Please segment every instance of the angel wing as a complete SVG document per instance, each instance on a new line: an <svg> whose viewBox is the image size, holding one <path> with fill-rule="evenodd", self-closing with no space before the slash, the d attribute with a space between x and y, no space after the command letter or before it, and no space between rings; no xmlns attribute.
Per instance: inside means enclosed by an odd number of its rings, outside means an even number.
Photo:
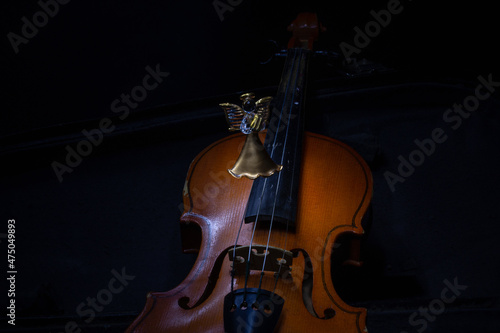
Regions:
<svg viewBox="0 0 500 333"><path fill-rule="evenodd" d="M235 131L240 130L240 126L245 114L244 110L239 106L235 104L229 103L222 103L218 105L223 109L223 110L225 114L227 123L228 123L230 132L231 131Z"/></svg>
<svg viewBox="0 0 500 333"><path fill-rule="evenodd" d="M269 96L268 97L264 97L260 99L256 102L256 109L255 113L261 118L262 118L263 122L267 122L270 114L270 110L269 106L273 98Z"/></svg>

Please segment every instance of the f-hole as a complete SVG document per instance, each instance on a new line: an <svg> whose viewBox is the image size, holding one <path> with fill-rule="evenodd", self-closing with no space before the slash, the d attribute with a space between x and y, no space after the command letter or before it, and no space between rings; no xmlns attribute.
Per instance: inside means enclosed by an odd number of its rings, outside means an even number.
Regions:
<svg viewBox="0 0 500 333"><path fill-rule="evenodd" d="M227 253L228 249L234 247L231 246L222 251L217 258L214 264L214 266L208 278L208 282L202 295L198 301L191 307L188 304L191 298L187 297L183 297L178 300L178 305L182 308L186 310L192 309L198 306L204 302L211 294L215 288L218 281L220 272L223 264L224 259Z"/></svg>
<svg viewBox="0 0 500 333"><path fill-rule="evenodd" d="M308 253L303 249L295 249L290 251L294 254L294 257L298 257L300 251L304 257L304 261L305 265L304 270L304 277L302 283L302 297L304 305L310 314L317 318L322 319L331 319L336 315L335 310L331 309L326 309L324 312L324 316L320 317L317 313L314 308L312 299L313 281L313 267L311 259Z"/></svg>

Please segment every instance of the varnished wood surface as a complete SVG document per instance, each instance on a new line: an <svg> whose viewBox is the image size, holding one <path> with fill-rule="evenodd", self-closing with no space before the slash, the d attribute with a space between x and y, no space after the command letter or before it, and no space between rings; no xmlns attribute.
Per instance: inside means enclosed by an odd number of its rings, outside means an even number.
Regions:
<svg viewBox="0 0 500 333"><path fill-rule="evenodd" d="M287 235L284 229L271 230L270 246L294 250L301 249L311 257L313 282L312 301L317 317L313 316L306 308L302 299L302 280L310 274L304 271L305 263L302 251L293 262L291 279L279 279L275 292L285 299L284 308L275 332L288 333L311 331L318 332L365 332L366 310L352 307L343 302L336 293L331 278L331 262L329 254L338 235L344 232L362 233L361 219L368 207L371 198L372 180L370 171L360 156L349 147L333 139L305 132L304 145L298 207L298 216L295 230ZM138 318L132 323L127 332L223 332L223 299L230 291L230 263L225 251L233 246L241 224L252 183L251 179L234 179L227 171L234 163L244 142L244 135L236 134L212 144L199 154L190 166L183 194L185 210L180 223L197 223L202 231L202 241L198 257L192 270L182 283L174 289L167 292L155 292L148 294L146 306ZM254 223L242 226L238 245L249 245ZM258 225L253 244L267 244L268 227ZM273 290L274 280L272 274L265 273L262 289ZM248 288L257 288L260 272L251 272ZM321 319L326 309L334 309L336 314L332 319ZM236 276L235 289L243 288L244 276ZM213 287L207 289L210 280Z"/></svg>

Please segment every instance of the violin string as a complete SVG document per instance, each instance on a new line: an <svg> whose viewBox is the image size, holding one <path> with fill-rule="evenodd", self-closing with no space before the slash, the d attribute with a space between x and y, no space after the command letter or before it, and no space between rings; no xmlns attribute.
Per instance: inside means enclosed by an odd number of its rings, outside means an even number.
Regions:
<svg viewBox="0 0 500 333"><path fill-rule="evenodd" d="M287 218L286 224L285 237L285 241L284 243L282 256L281 261L279 265L278 271L276 275L275 276L274 286L272 292L272 297L274 296L278 281L281 273L282 263L284 259L285 255L285 252L287 248L288 235L289 227L289 221Z"/></svg>
<svg viewBox="0 0 500 333"><path fill-rule="evenodd" d="M264 183L260 197L260 199L256 217L253 228L247 258L245 272L244 293L243 298L243 302L247 301L246 300L247 291L247 287L250 270L250 262L252 250L253 242L258 221L258 219L262 202L262 198L264 193L266 182L267 184L267 177L264 181Z"/></svg>
<svg viewBox="0 0 500 333"><path fill-rule="evenodd" d="M274 200L273 207L270 224L264 256L263 264L261 270L258 289L257 296L260 294L265 268L271 236L272 229L274 220L277 200L279 189L281 182L282 174L281 171L278 175L278 178L274 196ZM283 150L280 162L282 166L285 158L286 149L286 145L288 138L289 130L290 126L286 126L285 137L283 145ZM299 51L299 57L298 61L299 65L302 57L302 53L299 49L294 49L295 55L294 53L292 69L294 68L297 60L297 51ZM291 73L287 87L287 94L289 86L292 81L298 74L298 69ZM291 104L288 114L287 124L290 124L290 121L292 113L291 110L294 104ZM288 219L287 222L287 229L285 235L285 243L287 242L288 228ZM294 100L296 89L293 89L292 96L292 101ZM283 259L286 248L286 245L283 249ZM275 288L276 286L276 280L275 282ZM282 109L283 112L283 106ZM280 266L281 269L281 263Z"/></svg>
<svg viewBox="0 0 500 333"><path fill-rule="evenodd" d="M274 286L272 292L272 298L274 295L276 290L280 275L281 275L282 263L285 257L285 252L287 248L289 225L290 222L287 218L286 222L285 239L284 243L282 256L280 264L278 270L277 274L275 276ZM300 54L301 59L300 57L299 64L304 54L302 51ZM294 96L295 94L296 90L295 92L294 90Z"/></svg>
<svg viewBox="0 0 500 333"><path fill-rule="evenodd" d="M259 196L259 202L257 210L256 218L254 222L254 226L252 232L249 248L245 268L245 275L244 290L243 301L246 301L246 293L249 275L250 269L250 263L253 241L257 226L261 208L266 187L268 178L265 178L261 193ZM236 255L235 257L236 249L236 245L240 236L240 232L244 224L244 222L249 203L247 202L244 215L240 224L240 228L236 237L235 246L233 250L233 261L236 260ZM276 138L275 134L270 156L273 156L276 145L275 146ZM234 289L234 273L231 282L231 293ZM278 125L278 129L281 122L281 111L279 118Z"/></svg>
<svg viewBox="0 0 500 333"><path fill-rule="evenodd" d="M268 179L269 178L265 178L261 193L259 197L259 203L257 211L256 218L254 222L254 226L252 232L247 259L246 264L245 275L244 292L243 301L246 301L247 290L247 286L250 270L250 262L252 250L253 242L259 217L265 191ZM275 155L274 154L276 145L273 143L271 150L271 156ZM279 119L278 124L280 126L282 116L282 108ZM276 142L276 134L273 141ZM248 202L247 205L248 208Z"/></svg>
<svg viewBox="0 0 500 333"><path fill-rule="evenodd" d="M257 298L260 293L262 283L264 274L265 265L266 263L269 246L271 234L274 218L276 205L277 195L277 191L280 183L281 177L281 173L279 173L278 178L278 180L276 188L275 197L273 207L270 224L267 241L266 246L264 253L264 258L259 281L258 289Z"/></svg>
<svg viewBox="0 0 500 333"><path fill-rule="evenodd" d="M253 241L258 221L260 215L260 211L262 204L268 178L265 178L261 193L259 199L259 203L253 230L252 233L249 249L248 253L246 266L245 277L244 292L243 301L246 301L247 290L247 286L250 270L250 263ZM270 155L272 159L275 152L277 137L277 132L281 126L283 111L283 100L282 102L280 113L278 120L278 124L276 128L276 132L274 135L273 142L271 148L271 153ZM285 92L285 96L286 96L290 87L290 79L287 84L287 87ZM292 64L294 64L296 59L296 54L294 54L292 60ZM265 258L267 257L267 251L266 249ZM260 286L259 291L260 293Z"/></svg>
<svg viewBox="0 0 500 333"><path fill-rule="evenodd" d="M282 264L283 261L285 256L285 252L287 248L288 233L289 227L289 221L287 220L286 224L285 239L281 261L279 266L277 274L275 276L274 286L273 288L271 297L275 297L274 296L277 286L281 272Z"/></svg>
<svg viewBox="0 0 500 333"><path fill-rule="evenodd" d="M245 211L240 224L237 235L235 241L233 249L233 263L231 269L231 294L234 290L234 285L235 267L236 253L236 249L240 235L242 228L244 224L244 217L246 214L247 209L248 207L248 203L245 208Z"/></svg>

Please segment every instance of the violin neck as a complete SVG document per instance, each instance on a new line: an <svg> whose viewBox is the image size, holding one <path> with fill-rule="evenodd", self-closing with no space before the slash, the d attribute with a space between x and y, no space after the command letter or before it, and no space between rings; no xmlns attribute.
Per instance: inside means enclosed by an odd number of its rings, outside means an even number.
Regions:
<svg viewBox="0 0 500 333"><path fill-rule="evenodd" d="M268 178L259 178L254 181L249 199L244 222L254 222L258 215L258 221L270 221L274 219L274 223L286 225L293 228L296 220L297 210L298 187L299 183L302 147L304 109L308 61L311 51L300 48L290 48L288 52L284 69L282 75L268 127L264 146L274 162L283 166L281 171Z"/></svg>

